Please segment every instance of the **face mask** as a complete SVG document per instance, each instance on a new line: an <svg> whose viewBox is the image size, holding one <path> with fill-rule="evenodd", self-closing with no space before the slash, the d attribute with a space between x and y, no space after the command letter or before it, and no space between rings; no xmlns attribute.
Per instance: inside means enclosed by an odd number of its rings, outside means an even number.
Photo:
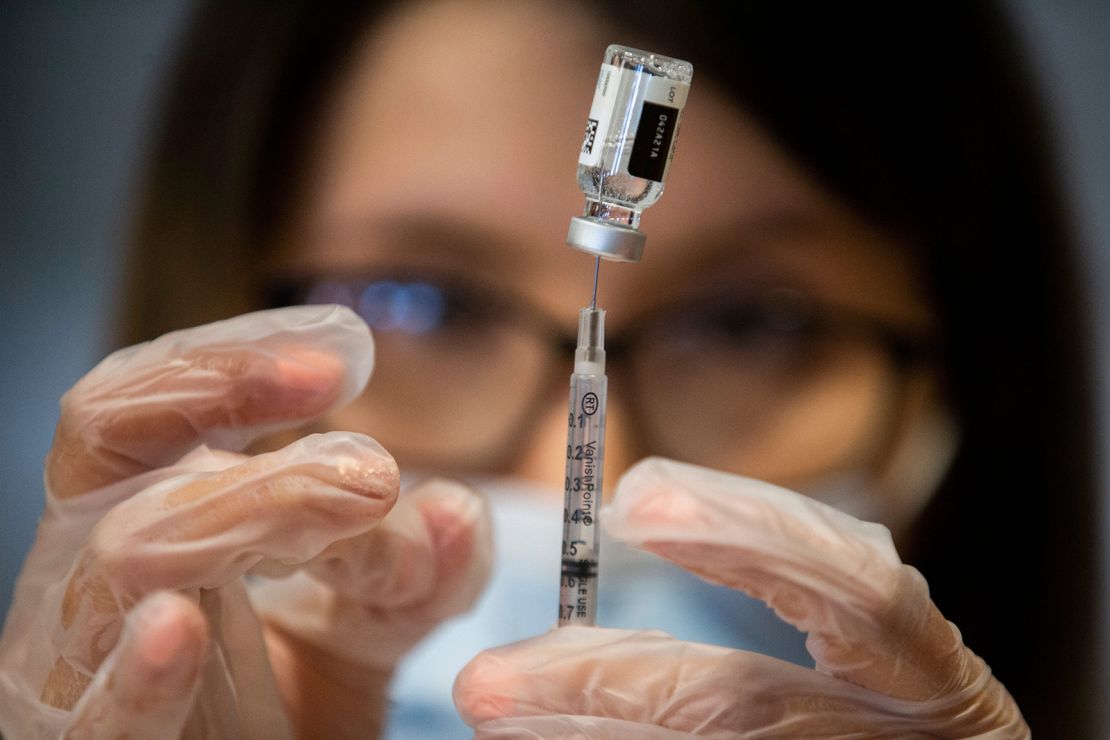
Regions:
<svg viewBox="0 0 1110 740"><path fill-rule="evenodd" d="M946 413L936 410L921 416L909 430L881 474L860 470L847 470L812 479L792 488L798 492L820 501L862 520L882 523L897 534L905 530L917 517L936 491L950 466L958 447L959 437L955 421Z"/></svg>

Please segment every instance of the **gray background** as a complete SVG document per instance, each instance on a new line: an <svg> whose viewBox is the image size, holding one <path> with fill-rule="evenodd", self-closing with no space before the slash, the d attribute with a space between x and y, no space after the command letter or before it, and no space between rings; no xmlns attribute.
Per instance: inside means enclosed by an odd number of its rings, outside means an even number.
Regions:
<svg viewBox="0 0 1110 740"><path fill-rule="evenodd" d="M188 3L183 0L94 0L0 3L0 306L0 506L0 614L6 612L14 579L41 511L41 462L50 444L59 396L109 349L110 324L116 307L121 229L162 65ZM1057 128L1077 217L1085 239L1096 322L1099 333L1099 372L1102 384L1100 452L1106 449L1110 423L1110 298L1110 190L1110 3L1093 0L1009 0L1030 42L1049 102L1057 115ZM1110 539L1110 504L1102 508L1103 543ZM1110 667L1110 638L1099 649L1102 664ZM1110 480L1110 465L1103 454L1104 480Z"/></svg>

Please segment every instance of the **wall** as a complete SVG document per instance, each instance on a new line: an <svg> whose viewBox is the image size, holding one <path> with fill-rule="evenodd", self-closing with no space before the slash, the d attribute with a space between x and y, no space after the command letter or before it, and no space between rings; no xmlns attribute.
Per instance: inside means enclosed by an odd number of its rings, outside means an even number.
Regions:
<svg viewBox="0 0 1110 740"><path fill-rule="evenodd" d="M156 79L185 6L183 0L88 0L80 2L6 2L0 17L0 290L3 309L0 314L0 484L0 613L6 612L14 579L42 508L42 460L50 445L59 396L106 352L120 269L119 236L142 131L152 105Z"/></svg>
<svg viewBox="0 0 1110 740"><path fill-rule="evenodd" d="M1101 547L1103 568L1102 608L1103 630L1101 644L1096 648L1103 679L1103 696L1110 696L1110 622L1104 615L1110 615L1110 454L1110 351L1110 219L1110 4L1096 0L1010 0L1037 63L1042 88L1056 117L1057 145L1065 166L1078 225L1085 243L1089 269L1087 273L1098 340L1100 407L1099 458L1102 462ZM1110 730L1110 703L1102 702L1101 726Z"/></svg>

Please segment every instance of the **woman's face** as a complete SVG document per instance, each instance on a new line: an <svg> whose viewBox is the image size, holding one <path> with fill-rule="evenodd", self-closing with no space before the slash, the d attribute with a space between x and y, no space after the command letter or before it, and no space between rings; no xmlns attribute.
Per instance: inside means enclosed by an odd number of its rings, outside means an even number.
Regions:
<svg viewBox="0 0 1110 740"><path fill-rule="evenodd" d="M563 244L569 220L585 203L575 180L576 158L603 51L609 42L628 43L618 31L599 33L597 23L578 11L546 3L445 1L408 6L367 38L322 120L302 206L273 269L306 281L311 299L355 304L374 329L378 364L365 396L328 419L327 425L365 432L379 439L405 467L511 473L562 487L571 352L558 339L574 337L578 309L591 301L594 259ZM898 472L915 453L912 432L934 403L930 373L896 359L898 339L928 331L931 319L903 249L857 217L774 144L743 111L696 69L664 197L641 218L648 244L641 264L601 263L598 305L606 310L610 385L605 479L611 481L639 456L661 454L802 488L833 475L864 473L885 491L883 518L893 526L912 505L898 489Z"/></svg>

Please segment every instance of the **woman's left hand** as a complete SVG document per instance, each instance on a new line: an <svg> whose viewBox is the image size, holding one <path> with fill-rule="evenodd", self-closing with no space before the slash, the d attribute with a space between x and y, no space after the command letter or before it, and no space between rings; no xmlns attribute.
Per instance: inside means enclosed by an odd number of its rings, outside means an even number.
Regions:
<svg viewBox="0 0 1110 740"><path fill-rule="evenodd" d="M366 435L335 431L303 437L279 449L251 456L234 452L266 434L298 427L359 395L374 363L370 330L352 310L335 306L301 306L263 311L180 331L113 353L64 395L55 441L46 463L46 503L35 543L25 562L0 641L0 732L11 739L121 737L174 740L183 737L374 737L385 717L387 687L395 661L441 621L468 608L482 590L490 564L488 509L483 498L460 483L435 479L399 494L399 472L390 454Z"/></svg>
<svg viewBox="0 0 1110 740"><path fill-rule="evenodd" d="M709 737L956 737L1027 738L1031 733L1014 701L983 660L964 645L959 631L934 607L922 574L900 561L886 527L861 521L804 496L765 483L658 458L649 458L631 469L620 482L613 502L601 514L611 535L670 560L704 578L743 591L769 604L782 618L808 634L806 645L817 664L813 670L754 653L679 641L663 633L591 628L562 628L542 636L480 653L461 673L455 685L455 704L478 738L508 737L673 738L692 734Z"/></svg>

